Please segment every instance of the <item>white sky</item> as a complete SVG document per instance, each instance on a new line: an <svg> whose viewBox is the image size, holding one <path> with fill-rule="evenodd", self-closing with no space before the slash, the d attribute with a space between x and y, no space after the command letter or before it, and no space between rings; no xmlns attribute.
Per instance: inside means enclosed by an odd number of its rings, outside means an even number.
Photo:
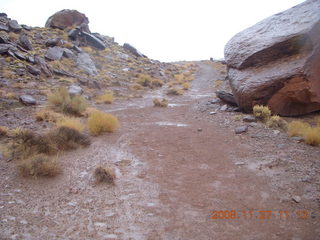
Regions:
<svg viewBox="0 0 320 240"><path fill-rule="evenodd" d="M0 12L6 12L10 18L15 19L20 23L32 26L43 26L49 16L63 9L75 9L85 14L90 20L89 26L92 32L97 32L111 37L115 37L115 41L121 44L128 42L150 58L165 61L190 60L200 60L212 58L223 58L224 46L230 38L238 32L269 16L303 2L303 0L107 0L103 1L93 0L56 0L52 1L38 0L0 0Z"/></svg>

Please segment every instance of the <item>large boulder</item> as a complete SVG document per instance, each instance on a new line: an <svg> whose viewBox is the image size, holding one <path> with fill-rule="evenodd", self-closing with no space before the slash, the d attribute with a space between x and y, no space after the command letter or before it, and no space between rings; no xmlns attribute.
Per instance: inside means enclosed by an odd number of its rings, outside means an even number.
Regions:
<svg viewBox="0 0 320 240"><path fill-rule="evenodd" d="M228 68L228 76L231 87L237 103L244 111L251 111L254 104L259 104L268 105L272 112L284 116L296 116L320 110L320 0L307 0L301 4L263 20L255 25L235 35L225 46L225 58Z"/></svg>
<svg viewBox="0 0 320 240"><path fill-rule="evenodd" d="M56 13L50 17L48 19L45 25L45 27L57 28L63 30L69 27L80 26L82 30L82 31L89 32L90 34L89 26L88 28L89 21L87 17L83 14L75 10L64 9Z"/></svg>

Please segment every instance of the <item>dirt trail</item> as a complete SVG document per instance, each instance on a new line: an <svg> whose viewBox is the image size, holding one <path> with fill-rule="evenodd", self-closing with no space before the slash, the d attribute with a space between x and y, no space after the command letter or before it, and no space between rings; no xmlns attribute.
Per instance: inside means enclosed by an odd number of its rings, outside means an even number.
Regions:
<svg viewBox="0 0 320 240"><path fill-rule="evenodd" d="M309 240L320 239L319 206L319 148L314 148L288 140L287 135L267 129L260 123L251 125L248 134L234 135L233 127L243 124L233 120L235 113L218 111L220 104L207 104L212 98L214 81L222 77L219 71L208 64L199 64L199 71L190 91L183 96L169 98L169 108L156 108L152 106L152 99L163 94L163 90L147 95L143 98L129 101L120 101L110 106L106 106L104 110L115 114L120 118L121 128L118 132L96 139L89 148L66 153L59 158L64 169L64 174L54 179L34 180L17 177L12 164L1 161L0 239L221 239L274 239ZM117 186L95 185L91 174L97 164L110 165L117 169ZM233 219L212 219L213 211L237 211L237 217ZM260 210L273 211L269 219L263 219ZM307 219L301 219L303 214L297 215L297 210L305 210L308 214ZM302 200L296 204L291 198L297 194ZM246 220L243 211L248 215ZM279 211L283 211L282 219ZM288 211L289 217L283 212Z"/></svg>

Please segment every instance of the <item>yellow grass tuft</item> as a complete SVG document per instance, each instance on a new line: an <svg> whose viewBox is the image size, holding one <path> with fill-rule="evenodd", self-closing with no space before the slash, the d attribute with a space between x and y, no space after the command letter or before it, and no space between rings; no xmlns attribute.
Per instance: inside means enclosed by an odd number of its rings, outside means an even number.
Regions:
<svg viewBox="0 0 320 240"><path fill-rule="evenodd" d="M159 107L167 107L168 105L168 101L167 99L163 99L161 100L156 98L153 100L154 106Z"/></svg>
<svg viewBox="0 0 320 240"><path fill-rule="evenodd" d="M74 129L80 132L83 132L85 128L84 124L82 124L80 120L76 118L68 117L64 117L63 119L57 122L57 126L60 127L66 127Z"/></svg>
<svg viewBox="0 0 320 240"><path fill-rule="evenodd" d="M42 154L38 154L26 160L25 160L20 164L18 166L19 169L21 174L26 177L26 176L41 177L41 176L46 177L52 177L58 175L61 171L60 167L58 165L57 161L54 160Z"/></svg>
<svg viewBox="0 0 320 240"><path fill-rule="evenodd" d="M293 121L288 124L288 134L290 137L297 136L303 136L306 131L310 128L311 128L310 124L304 122L298 121Z"/></svg>
<svg viewBox="0 0 320 240"><path fill-rule="evenodd" d="M64 118L63 114L57 113L51 110L41 110L35 113L35 117L37 121L41 121L54 122L54 123Z"/></svg>
<svg viewBox="0 0 320 240"><path fill-rule="evenodd" d="M114 170L111 168L106 168L101 166L97 166L94 172L94 176L97 182L102 183L100 182L105 182L109 184L115 184L116 175Z"/></svg>
<svg viewBox="0 0 320 240"><path fill-rule="evenodd" d="M90 114L90 115L87 123L90 134L94 135L94 136L102 134L104 132L114 132L119 126L119 122L117 118L111 114L106 113L99 111L95 111Z"/></svg>
<svg viewBox="0 0 320 240"><path fill-rule="evenodd" d="M276 115L271 117L270 118L266 123L266 125L270 128L280 129L287 130L287 122L279 116Z"/></svg>
<svg viewBox="0 0 320 240"><path fill-rule="evenodd" d="M98 103L102 103L109 104L113 103L114 99L113 93L106 93L102 95L96 97L96 102Z"/></svg>
<svg viewBox="0 0 320 240"><path fill-rule="evenodd" d="M76 115L81 115L82 112L86 110L87 104L86 100L81 96L77 95L73 96L70 96L67 89L65 87L61 87L55 91L48 96L48 100L51 105L55 107L60 111L64 113Z"/></svg>
<svg viewBox="0 0 320 240"><path fill-rule="evenodd" d="M169 88L167 92L167 95L183 95L183 90L181 89L173 88Z"/></svg>
<svg viewBox="0 0 320 240"><path fill-rule="evenodd" d="M190 88L190 84L186 82L182 84L182 88L185 90L188 90Z"/></svg>
<svg viewBox="0 0 320 240"><path fill-rule="evenodd" d="M271 111L270 110L267 106L259 105L255 105L253 108L253 115L259 120L263 122L267 122L269 119L271 115Z"/></svg>
<svg viewBox="0 0 320 240"><path fill-rule="evenodd" d="M307 144L314 146L316 146L320 144L320 127L312 127L314 128L309 128L305 129L305 131L303 135L306 145Z"/></svg>

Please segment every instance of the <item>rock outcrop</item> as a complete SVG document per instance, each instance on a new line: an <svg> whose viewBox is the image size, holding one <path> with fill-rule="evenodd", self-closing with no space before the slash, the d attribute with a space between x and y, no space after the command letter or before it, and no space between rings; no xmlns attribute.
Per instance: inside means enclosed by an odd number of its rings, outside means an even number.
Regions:
<svg viewBox="0 0 320 240"><path fill-rule="evenodd" d="M47 21L45 25L45 27L57 28L63 30L69 27L80 26L83 32L84 31L90 33L89 26L88 27L89 22L88 18L83 14L75 10L64 9L56 13L50 17Z"/></svg>
<svg viewBox="0 0 320 240"><path fill-rule="evenodd" d="M225 58L228 68L228 76L231 87L237 103L244 111L251 111L254 104L259 104L268 105L272 112L284 116L296 116L320 110L320 1L316 0L307 0L307 1L290 9L272 16L237 34L229 41L225 47Z"/></svg>

